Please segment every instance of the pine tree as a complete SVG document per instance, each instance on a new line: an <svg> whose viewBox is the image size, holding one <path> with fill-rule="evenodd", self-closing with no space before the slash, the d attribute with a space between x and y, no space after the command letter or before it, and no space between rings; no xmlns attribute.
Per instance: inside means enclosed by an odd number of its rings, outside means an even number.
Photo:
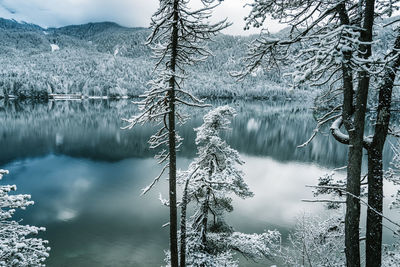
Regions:
<svg viewBox="0 0 400 267"><path fill-rule="evenodd" d="M176 183L176 153L181 140L176 131L176 122L184 123L189 117L178 110L180 105L198 107L205 107L202 101L183 89L183 81L186 75L185 67L206 59L211 53L206 46L206 42L229 25L225 20L212 24L208 22L212 11L217 5L212 5L214 1L203 1L204 8L192 11L188 6L189 0L160 0L160 6L153 16L151 24L152 32L148 39L149 44L157 61L155 69L155 77L150 83L150 90L143 95L143 100L138 103L141 110L140 114L126 120L129 124L124 128L131 128L138 124L153 122L162 126L149 140L151 148L167 147L156 156L160 164L165 164L159 176L157 176L149 186L142 190L144 194L153 187L168 168L169 174L170 236L171 266L178 267L177 226Z"/></svg>
<svg viewBox="0 0 400 267"><path fill-rule="evenodd" d="M279 232L271 231L261 234L245 234L234 231L232 227L228 225L224 219L224 214L233 210L232 201L232 195L244 198L253 197L252 193L243 179L243 172L236 167L243 164L237 151L231 148L221 137L224 131L229 129L230 121L236 114L234 109L228 106L223 106L212 110L204 116L204 122L199 128L195 129L197 133L196 144L198 148L197 156L186 171L179 174L178 178L180 184L184 185L184 192L182 213L181 238L181 247L187 251L186 260L186 266L239 266L233 256L235 251L241 253L247 258L255 260L273 256L280 237ZM186 205L191 202L195 202L195 210L186 226Z"/></svg>

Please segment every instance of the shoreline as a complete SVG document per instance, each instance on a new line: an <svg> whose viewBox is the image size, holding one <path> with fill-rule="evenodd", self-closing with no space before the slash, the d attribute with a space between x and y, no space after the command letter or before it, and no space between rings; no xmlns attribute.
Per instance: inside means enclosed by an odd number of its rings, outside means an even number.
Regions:
<svg viewBox="0 0 400 267"><path fill-rule="evenodd" d="M34 97L9 95L5 96L0 94L0 100L13 100L21 101L25 100L44 101L69 101L73 100L77 101L88 100L122 100L135 99L142 98L138 95L134 95L112 96L92 96L77 94L48 94L47 97ZM269 96L200 96L199 99L218 100L280 100L291 101L302 100L310 97L308 96L297 95L296 97Z"/></svg>

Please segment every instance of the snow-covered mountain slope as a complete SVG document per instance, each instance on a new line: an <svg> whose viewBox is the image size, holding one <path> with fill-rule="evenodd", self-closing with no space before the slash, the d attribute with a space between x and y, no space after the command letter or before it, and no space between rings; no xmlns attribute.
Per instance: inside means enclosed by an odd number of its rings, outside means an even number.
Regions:
<svg viewBox="0 0 400 267"><path fill-rule="evenodd" d="M80 94L92 96L112 96L125 95L136 96L142 94L147 88L147 82L151 79L154 64L150 49L144 44L150 30L142 28L127 28L111 22L93 23L45 29L33 24L21 23L12 20L0 19L0 97L11 95L21 98L29 97L38 98L46 98L48 94ZM241 69L241 59L246 49L246 44L252 37L237 37L220 35L209 45L215 56L211 57L205 62L188 70L188 79L185 83L186 87L194 93L202 97L230 97L234 96L259 98L264 97L289 97L290 93L280 83L280 78L272 73L264 74L260 73L257 77L251 77L240 83L230 76L227 72Z"/></svg>

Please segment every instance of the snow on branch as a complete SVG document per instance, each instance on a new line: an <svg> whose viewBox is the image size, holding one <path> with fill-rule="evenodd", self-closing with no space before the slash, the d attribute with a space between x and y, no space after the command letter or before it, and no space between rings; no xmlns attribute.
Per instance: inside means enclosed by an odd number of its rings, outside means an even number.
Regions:
<svg viewBox="0 0 400 267"><path fill-rule="evenodd" d="M341 116L335 120L332 124L330 128L331 133L334 138L338 141L343 144L349 144L349 138L348 134L344 134L340 129L343 123L343 119ZM372 140L370 137L365 137L364 135L363 146L366 148L370 147Z"/></svg>
<svg viewBox="0 0 400 267"><path fill-rule="evenodd" d="M340 116L333 122L330 128L332 136L334 136L335 139L341 143L345 144L349 144L349 137L348 135L341 132L340 129L343 123L343 120L341 116Z"/></svg>
<svg viewBox="0 0 400 267"><path fill-rule="evenodd" d="M169 166L167 163L163 168L159 175L155 178L154 179L151 184L146 187L142 189L142 191L141 195L142 195L146 194L149 190L153 188L154 186L159 180L162 176L164 174L165 170L167 170Z"/></svg>
<svg viewBox="0 0 400 267"><path fill-rule="evenodd" d="M14 194L9 196L9 192L16 191L16 185L1 185L0 190L0 266L45 266L44 262L49 256L50 247L46 247L48 242L39 238L31 237L46 229L46 228L19 224L18 222L11 219L17 208L24 209L29 205L33 205L33 201L30 200L30 195ZM5 174L9 174L7 170L0 169L0 180Z"/></svg>
<svg viewBox="0 0 400 267"><path fill-rule="evenodd" d="M360 35L363 30L356 21L358 20L357 1L290 1L256 0L249 6L253 9L246 18L246 28L254 27L258 28L263 26L268 16L287 24L292 28L285 37L273 38L269 33L261 32L260 36L249 44L247 54L243 59L245 63L244 69L231 74L240 80L261 68L268 70L285 68L284 76L289 77L289 81L296 87L305 84L312 86L319 86L333 83L341 70L342 64L346 64L351 70L368 72L371 76L381 75L394 59L392 54L377 53L373 56L364 59L362 48L373 43L361 41ZM344 9L348 22L344 23L343 14Z"/></svg>
<svg viewBox="0 0 400 267"><path fill-rule="evenodd" d="M182 200L182 216L186 216L186 205L190 202L195 202L194 213L190 218L188 225L185 224L180 238L185 240L185 246L187 253L186 266L239 266L233 256L236 252L251 260L258 260L277 256L280 246L281 237L278 231L270 231L259 234L247 234L236 232L224 220L224 214L233 210L232 201L232 195L244 198L253 196L244 180L244 173L237 167L244 163L240 158L238 152L231 148L221 137L222 132L230 129L231 119L236 115L236 111L231 107L225 105L209 111L203 118L203 124L194 130L198 133L196 138L197 156L189 166L188 171L178 172L178 183L184 186L184 196ZM167 263L169 258L167 253Z"/></svg>
<svg viewBox="0 0 400 267"><path fill-rule="evenodd" d="M347 194L354 198L358 199L359 201L375 213L381 217L387 220L387 221L400 228L400 224L399 223L394 221L386 216L383 215L383 214L372 207L364 200L360 197L356 196L353 194L347 191L345 190L347 189L343 189L336 187L333 189L341 191L343 194ZM320 186L306 185L306 187L316 188L320 188L331 189L334 187L331 186Z"/></svg>
<svg viewBox="0 0 400 267"><path fill-rule="evenodd" d="M159 199L162 205L165 206L169 207L170 205L169 204L169 200L163 198L161 193L159 193Z"/></svg>
<svg viewBox="0 0 400 267"><path fill-rule="evenodd" d="M337 213L328 218L325 218L317 216L312 216L308 214L303 214L297 217L296 225L289 235L289 246L282 247L281 258L286 266L345 266L344 243L344 231L343 214Z"/></svg>

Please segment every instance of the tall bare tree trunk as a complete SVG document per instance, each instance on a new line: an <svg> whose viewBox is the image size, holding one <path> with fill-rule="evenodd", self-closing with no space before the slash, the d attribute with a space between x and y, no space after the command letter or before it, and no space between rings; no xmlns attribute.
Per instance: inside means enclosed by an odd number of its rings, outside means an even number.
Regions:
<svg viewBox="0 0 400 267"><path fill-rule="evenodd" d="M349 144L347 174L347 182L346 191L356 196L360 196L360 182L362 158L363 140L365 109L367 98L368 88L364 86L358 88L356 99L356 113L353 120L353 116L355 109L353 106L354 91L353 82L353 74L349 62L352 56L351 51L343 52L344 61L342 65L343 83L343 108L342 117L344 125L349 135ZM348 194L346 197L345 235L345 249L347 266L360 266L359 230L360 212L360 204L357 198L352 197ZM344 2L338 5L337 9L342 25L350 25L349 19Z"/></svg>
<svg viewBox="0 0 400 267"><path fill-rule="evenodd" d="M392 100L392 92L394 83L396 76L396 71L400 66L400 58L398 55L396 60L392 61L386 70L384 76L384 80L379 89L379 98L375 130L372 142L368 150L368 202L369 206L367 212L366 252L366 267L377 267L381 266L382 258L382 217L377 213L382 213L383 201L383 168L382 164L383 156L383 150L389 127L391 113L390 109ZM400 48L400 33L396 39L393 49L393 53L397 53Z"/></svg>
<svg viewBox="0 0 400 267"><path fill-rule="evenodd" d="M360 195L360 180L361 170L362 148L362 143L350 137L350 143L348 156L347 181L346 191L352 194L347 194L346 204L345 227L345 247L347 266L352 267L360 266L360 258L359 235L360 208L360 204L358 199L351 195L358 196Z"/></svg>
<svg viewBox="0 0 400 267"><path fill-rule="evenodd" d="M176 194L176 142L175 119L175 93L176 79L175 75L178 40L178 29L177 25L178 21L178 8L179 0L174 0L173 27L171 39L172 51L170 63L170 68L172 75L169 81L169 112L168 116L169 136L169 193L170 215L170 242L171 264L172 267L178 267L178 253L177 230L177 217Z"/></svg>
<svg viewBox="0 0 400 267"><path fill-rule="evenodd" d="M377 212L381 213L383 205L383 184L382 159L382 150L376 147L368 149L368 204L367 219L366 246L366 267L377 267L381 266L382 234L382 217Z"/></svg>
<svg viewBox="0 0 400 267"><path fill-rule="evenodd" d="M356 267L360 266L359 226L360 218L360 203L358 198L360 197L361 175L363 145L365 118L370 79L368 71L360 71L358 81L358 89L356 93L356 105L354 111L354 119L352 129L347 129L350 137L349 144L349 150L347 176L347 185L346 189L348 193L346 197L345 237L345 242L346 262L348 267ZM371 45L367 43L372 42L372 33L374 17L374 0L366 0L363 15L364 20L360 40L364 43L360 47L361 52L359 56L368 59L371 55Z"/></svg>

